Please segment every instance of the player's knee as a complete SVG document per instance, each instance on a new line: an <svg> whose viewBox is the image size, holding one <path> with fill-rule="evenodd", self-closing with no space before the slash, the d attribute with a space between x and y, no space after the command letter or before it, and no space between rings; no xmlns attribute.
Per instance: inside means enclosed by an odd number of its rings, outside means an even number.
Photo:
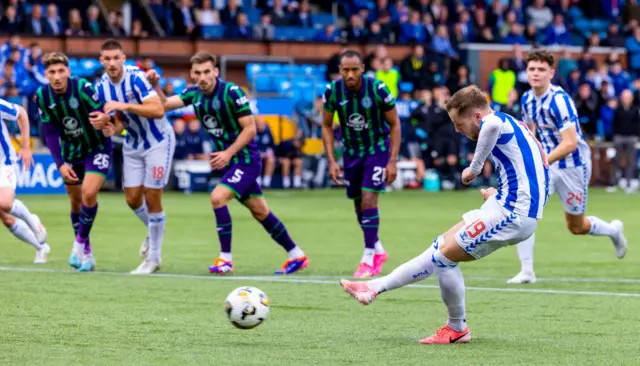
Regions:
<svg viewBox="0 0 640 366"><path fill-rule="evenodd" d="M142 197L138 197L133 195L127 195L125 198L127 205L132 209L136 209L141 207L143 203L143 201Z"/></svg>
<svg viewBox="0 0 640 366"><path fill-rule="evenodd" d="M11 211L13 204L13 199L1 199L0 202L0 211L7 213Z"/></svg>
<svg viewBox="0 0 640 366"><path fill-rule="evenodd" d="M227 199L224 194L219 194L215 192L214 191L211 195L211 203L214 208L218 208L226 205L227 203Z"/></svg>
<svg viewBox="0 0 640 366"><path fill-rule="evenodd" d="M83 188L82 190L81 199L81 203L87 206L92 207L96 204L98 192L99 190L91 188Z"/></svg>
<svg viewBox="0 0 640 366"><path fill-rule="evenodd" d="M252 209L251 212L252 216L258 221L261 222L265 220L269 214L269 210L266 206L264 207L260 207Z"/></svg>
<svg viewBox="0 0 640 366"><path fill-rule="evenodd" d="M162 189L146 189L144 193L145 201L147 205L149 212L158 212L162 211Z"/></svg>

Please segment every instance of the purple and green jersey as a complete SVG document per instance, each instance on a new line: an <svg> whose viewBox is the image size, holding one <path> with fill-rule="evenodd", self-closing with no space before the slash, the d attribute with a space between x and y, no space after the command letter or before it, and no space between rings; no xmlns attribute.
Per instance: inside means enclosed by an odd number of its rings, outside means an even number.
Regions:
<svg viewBox="0 0 640 366"><path fill-rule="evenodd" d="M243 117L252 115L250 102L241 88L233 83L216 78L216 85L211 95L207 95L195 86L186 89L179 95L185 105L193 105L197 117L214 142L215 151L223 151L230 147L237 139L243 129L239 121ZM248 165L261 163L260 156L256 142L253 140L233 157L228 165L243 164Z"/></svg>
<svg viewBox="0 0 640 366"><path fill-rule="evenodd" d="M374 155L383 152L390 152L390 128L385 118L385 112L395 108L395 99L386 85L382 81L368 77L362 76L361 89L356 92L349 91L343 79L338 79L329 84L323 96L324 110L331 113L337 112L342 132L342 139L345 153L352 157L362 157Z"/></svg>
<svg viewBox="0 0 640 366"><path fill-rule="evenodd" d="M91 125L89 120L91 112L103 110L104 104L93 86L87 80L73 76L69 78L67 91L63 94L57 95L49 85L41 86L36 93L36 101L39 108L40 119L43 125L43 132L47 141L59 138L60 149L51 149L54 157L59 154L64 162L72 163L81 161L98 151L110 150L112 141Z"/></svg>

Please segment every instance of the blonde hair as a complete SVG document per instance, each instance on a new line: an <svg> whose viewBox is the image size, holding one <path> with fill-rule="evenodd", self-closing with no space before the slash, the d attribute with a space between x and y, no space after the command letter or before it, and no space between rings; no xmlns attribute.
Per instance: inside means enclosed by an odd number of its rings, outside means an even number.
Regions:
<svg viewBox="0 0 640 366"><path fill-rule="evenodd" d="M43 58L43 65L47 68L53 65L59 64L63 64L64 66L68 67L69 63L67 56L60 52L53 52L46 54Z"/></svg>
<svg viewBox="0 0 640 366"><path fill-rule="evenodd" d="M461 89L452 95L446 104L446 109L448 112L453 109L457 110L458 115L462 115L475 108L481 108L479 109L487 108L489 105L486 94L481 89L474 85L472 85Z"/></svg>

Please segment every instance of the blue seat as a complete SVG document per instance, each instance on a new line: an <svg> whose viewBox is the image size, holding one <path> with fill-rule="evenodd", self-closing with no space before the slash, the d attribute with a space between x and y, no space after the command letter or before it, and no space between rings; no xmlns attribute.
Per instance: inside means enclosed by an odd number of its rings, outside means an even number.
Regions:
<svg viewBox="0 0 640 366"><path fill-rule="evenodd" d="M329 24L334 24L335 20L334 16L330 13L317 13L312 15L312 19L316 26L320 27L324 27Z"/></svg>
<svg viewBox="0 0 640 366"><path fill-rule="evenodd" d="M75 69L76 71L79 67L78 64L78 60L74 58L69 58L69 65L68 65L70 70L72 70L72 73L75 73Z"/></svg>
<svg viewBox="0 0 640 366"><path fill-rule="evenodd" d="M124 63L125 66L136 66L136 61L133 59L126 59Z"/></svg>
<svg viewBox="0 0 640 366"><path fill-rule="evenodd" d="M280 74L283 72L282 69L282 64L276 63L267 63L269 64L265 64L265 72L269 74L274 74L272 75Z"/></svg>
<svg viewBox="0 0 640 366"><path fill-rule="evenodd" d="M401 92L405 93L409 93L413 92L414 88L414 86L412 82L402 82L399 84L399 88Z"/></svg>
<svg viewBox="0 0 640 366"><path fill-rule="evenodd" d="M583 31L583 32L588 30L590 27L589 21L585 19L578 19L574 21L574 26L576 30Z"/></svg>
<svg viewBox="0 0 640 366"><path fill-rule="evenodd" d="M309 40L314 38L318 30L311 28L287 27L279 27L275 27L274 34L274 39L279 40L286 41L301 40Z"/></svg>
<svg viewBox="0 0 640 366"><path fill-rule="evenodd" d="M82 77L88 77L93 75L98 69L102 67L100 63L96 59L92 59L88 58L89 59L82 59L78 61L77 70L75 74Z"/></svg>
<svg viewBox="0 0 640 366"><path fill-rule="evenodd" d="M261 10L254 8L253 9L249 9L246 14L247 14L247 17L250 24L259 24L260 22Z"/></svg>
<svg viewBox="0 0 640 366"><path fill-rule="evenodd" d="M261 64L253 63L248 63L246 66L247 79L249 83L252 83L254 78L255 78L255 75L259 73L263 70L263 66Z"/></svg>
<svg viewBox="0 0 640 366"><path fill-rule="evenodd" d="M259 92L270 92L274 91L274 87L272 81L272 77L270 76L257 74L254 79L255 85L256 90Z"/></svg>
<svg viewBox="0 0 640 366"><path fill-rule="evenodd" d="M224 34L224 26L203 26L201 31L204 38L222 38Z"/></svg>
<svg viewBox="0 0 640 366"><path fill-rule="evenodd" d="M185 79L179 78L168 78L167 82L171 83L173 85L174 91L177 94L181 93L186 87L187 85Z"/></svg>

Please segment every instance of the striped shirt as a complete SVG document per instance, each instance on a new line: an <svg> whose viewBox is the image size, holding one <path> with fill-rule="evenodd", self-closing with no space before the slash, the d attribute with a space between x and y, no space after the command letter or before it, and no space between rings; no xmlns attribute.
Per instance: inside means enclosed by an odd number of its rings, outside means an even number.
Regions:
<svg viewBox="0 0 640 366"><path fill-rule="evenodd" d="M539 97L535 96L533 90L529 90L522 95L521 102L524 122L528 124L536 124L539 139L547 153L553 151L561 143L562 139L561 133L572 126L576 128L578 139L576 150L564 158L558 161L558 167L562 169L581 166L590 161L590 149L583 137L576 108L572 99L561 87L552 84L548 91L543 95Z"/></svg>
<svg viewBox="0 0 640 366"><path fill-rule="evenodd" d="M135 66L125 66L122 78L119 82L113 83L105 72L101 78L96 88L101 98L106 101L116 101L124 103L131 103L142 104L143 101L157 94L147 80L145 72ZM123 112L122 114L127 132L125 140L125 145L135 150L147 151L168 137L165 135L171 132L171 126L166 117L156 119L152 118L146 118L133 113Z"/></svg>
<svg viewBox="0 0 640 366"><path fill-rule="evenodd" d="M16 153L11 141L11 137L6 126L5 121L17 122L19 111L19 106L6 101L0 98L0 164L5 165L13 165L17 160Z"/></svg>
<svg viewBox="0 0 640 366"><path fill-rule="evenodd" d="M481 123L481 130L488 127L499 132L495 146L491 150L489 158L493 163L498 180L498 193L496 197L499 204L507 210L516 214L533 218L541 219L548 195L549 181L548 167L545 155L540 144L525 125L517 121L511 116L500 112L496 112L485 117Z"/></svg>

